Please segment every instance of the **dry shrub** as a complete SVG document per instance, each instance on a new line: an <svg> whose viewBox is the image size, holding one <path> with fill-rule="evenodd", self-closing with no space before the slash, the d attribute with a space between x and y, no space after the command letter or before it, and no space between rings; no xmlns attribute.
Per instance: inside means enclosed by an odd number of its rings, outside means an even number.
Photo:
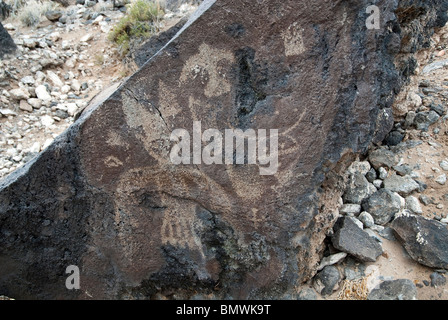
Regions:
<svg viewBox="0 0 448 320"><path fill-rule="evenodd" d="M355 280L343 280L342 287L338 295L338 300L367 300L368 292L367 284L368 276Z"/></svg>

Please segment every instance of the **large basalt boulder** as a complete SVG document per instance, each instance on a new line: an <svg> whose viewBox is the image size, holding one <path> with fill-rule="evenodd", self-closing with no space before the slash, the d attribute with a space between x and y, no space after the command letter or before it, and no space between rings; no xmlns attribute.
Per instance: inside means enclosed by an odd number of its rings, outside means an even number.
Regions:
<svg viewBox="0 0 448 320"><path fill-rule="evenodd" d="M14 53L17 48L13 40L7 31L0 22L0 59L4 57L5 54L9 54Z"/></svg>
<svg viewBox="0 0 448 320"><path fill-rule="evenodd" d="M428 219L424 217L410 214L401 214L393 221L391 226L397 237L411 257L416 261L428 267L444 269L448 269L448 230L446 225L434 220Z"/></svg>
<svg viewBox="0 0 448 320"><path fill-rule="evenodd" d="M81 299L152 298L160 294L187 298L196 293L212 294L219 298L279 298L315 275L325 239L338 216L337 203L345 188L338 174L345 171L355 154L366 151L371 143L384 140L390 122L390 107L405 78L402 68L393 64L398 52L388 50L386 43L391 36L400 39L400 29L389 27L408 24L435 12L440 1L424 4L419 16L400 22L394 13L401 8L397 1L380 2L381 28L372 30L366 27L368 1L254 1L208 0L173 39L138 71L107 98L96 100L75 123L38 157L0 182L0 293L14 298ZM169 139L175 129L185 129L194 138L193 126L200 120L202 130L215 129L223 134L226 129L267 130L271 147L276 139L271 130L278 130L278 165L270 174L261 175L262 164L223 164L208 165L203 162L175 165L169 155L178 142ZM79 266L80 290L66 288L66 267Z"/></svg>

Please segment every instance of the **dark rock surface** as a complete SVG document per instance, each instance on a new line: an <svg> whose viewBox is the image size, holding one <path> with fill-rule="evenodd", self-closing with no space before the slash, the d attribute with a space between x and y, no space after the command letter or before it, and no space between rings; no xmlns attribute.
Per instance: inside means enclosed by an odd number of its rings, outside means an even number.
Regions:
<svg viewBox="0 0 448 320"><path fill-rule="evenodd" d="M152 37L139 46L136 50L131 50L131 58L139 68L141 67L162 48L178 33L188 20L187 18L183 18L175 25L166 31Z"/></svg>
<svg viewBox="0 0 448 320"><path fill-rule="evenodd" d="M0 58L2 58L5 54L9 54L13 53L16 49L17 48L14 42L11 37L7 31L0 22Z"/></svg>
<svg viewBox="0 0 448 320"><path fill-rule="evenodd" d="M414 260L429 267L444 269L448 269L448 229L445 225L437 221L424 218L425 217L408 214L397 217L392 223L391 227L395 232L398 239L409 254Z"/></svg>
<svg viewBox="0 0 448 320"><path fill-rule="evenodd" d="M396 154L395 154L391 151L385 148L380 148L369 153L369 161L375 169L379 169L380 167L384 167L391 168L398 163L398 159Z"/></svg>
<svg viewBox="0 0 448 320"><path fill-rule="evenodd" d="M400 197L396 194L386 189L381 189L370 197L364 201L363 200L362 206L363 210L369 212L373 218L376 224L383 225L387 223L392 220L396 213L400 212L401 204Z"/></svg>
<svg viewBox="0 0 448 320"><path fill-rule="evenodd" d="M420 185L414 179L409 176L402 176L395 174L393 174L385 179L384 182L384 188L389 190L393 192L395 192L404 197L407 196L413 192L413 191L420 190Z"/></svg>
<svg viewBox="0 0 448 320"><path fill-rule="evenodd" d="M327 266L315 276L314 281L314 286L319 293L324 296L332 294L335 289L337 289L338 282L341 280L341 276L337 267L333 266Z"/></svg>
<svg viewBox="0 0 448 320"><path fill-rule="evenodd" d="M334 210L343 191L336 173L343 172L354 154L365 152L371 143L383 141L390 129L392 101L409 74L412 60L394 66L397 54L390 42L401 37L409 25L422 25L422 32L412 34L412 49L419 49L436 24L432 19L440 16L437 9L443 1L425 2L409 1L381 3L381 29L368 31L366 25L368 1L221 1L206 1L181 32L109 97L96 105L90 106L77 122L38 157L0 182L0 292L16 298L73 299L149 298L162 294L169 297L176 293L184 297L212 293L218 297L247 298L276 298L293 291L295 286L313 277L326 234L333 226L337 214ZM174 129L185 129L192 135L193 121L202 121L202 129L279 129L279 168L275 174L262 176L258 165L173 165L169 156L173 144L169 137ZM65 268L70 265L80 266L81 290L67 290ZM358 227L377 255L377 242ZM409 15L407 8L418 3L425 10Z"/></svg>
<svg viewBox="0 0 448 320"><path fill-rule="evenodd" d="M350 176L348 180L347 187L344 194L343 199L346 203L360 204L364 199L368 197L375 192L376 192L376 188L370 183L364 175L360 173L357 173Z"/></svg>
<svg viewBox="0 0 448 320"><path fill-rule="evenodd" d="M331 239L334 247L355 257L363 262L375 262L382 253L382 247L377 241L355 223L351 217L341 217L336 223L334 227L334 233Z"/></svg>

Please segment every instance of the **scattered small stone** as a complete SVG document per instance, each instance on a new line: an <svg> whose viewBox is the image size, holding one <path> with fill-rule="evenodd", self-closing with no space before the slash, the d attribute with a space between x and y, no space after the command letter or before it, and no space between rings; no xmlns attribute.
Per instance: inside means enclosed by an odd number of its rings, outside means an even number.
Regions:
<svg viewBox="0 0 448 320"><path fill-rule="evenodd" d="M62 11L52 10L45 12L45 17L49 20L53 22L55 22L59 20L62 17L63 13Z"/></svg>
<svg viewBox="0 0 448 320"><path fill-rule="evenodd" d="M383 186L383 180L378 179L373 181L373 185L378 189L382 188Z"/></svg>
<svg viewBox="0 0 448 320"><path fill-rule="evenodd" d="M406 116L404 126L402 126L406 129L412 127L412 124L413 126L415 120L416 114L414 111L409 111Z"/></svg>
<svg viewBox="0 0 448 320"><path fill-rule="evenodd" d="M9 109L0 109L0 114L6 117L11 116L17 116L17 113Z"/></svg>
<svg viewBox="0 0 448 320"><path fill-rule="evenodd" d="M365 228L371 228L375 223L373 218L368 212L364 211L358 217L358 218L363 224Z"/></svg>
<svg viewBox="0 0 448 320"><path fill-rule="evenodd" d="M54 87L55 86L60 88L65 85L64 84L60 79L58 75L53 72L49 70L47 72L47 76L49 80L53 83Z"/></svg>
<svg viewBox="0 0 448 320"><path fill-rule="evenodd" d="M82 37L81 37L79 41L82 42L87 42L93 39L93 35L89 33L87 34Z"/></svg>
<svg viewBox="0 0 448 320"><path fill-rule="evenodd" d="M77 79L73 79L71 82L71 89L76 92L79 92L81 88L81 85Z"/></svg>
<svg viewBox="0 0 448 320"><path fill-rule="evenodd" d="M55 120L50 116L49 115L45 115L41 117L41 121L40 119L42 125L46 127L51 127L49 126L53 125Z"/></svg>
<svg viewBox="0 0 448 320"><path fill-rule="evenodd" d="M35 109L40 109L42 106L42 101L40 99L36 98L31 98L27 100L28 104L32 106Z"/></svg>
<svg viewBox="0 0 448 320"><path fill-rule="evenodd" d="M38 46L38 41L36 39L30 38L24 38L23 41L23 46L28 47L26 48L32 49L36 48L37 44Z"/></svg>
<svg viewBox="0 0 448 320"><path fill-rule="evenodd" d="M19 101L22 100L26 100L31 97L30 96L28 92L20 88L16 89L13 89L9 91L11 98Z"/></svg>
<svg viewBox="0 0 448 320"><path fill-rule="evenodd" d="M344 268L344 271L345 279L350 281L357 280L361 279L364 275L364 270L362 270L364 265L361 264L358 268L354 265L349 265Z"/></svg>
<svg viewBox="0 0 448 320"><path fill-rule="evenodd" d="M378 170L379 175L379 179L383 180L387 178L388 174L388 172L384 167L380 167Z"/></svg>
<svg viewBox="0 0 448 320"><path fill-rule="evenodd" d="M428 131L429 127L440 119L440 116L434 111L432 110L428 112L426 111L417 113L417 114L414 120L414 124L415 124L417 129L420 130L424 131Z"/></svg>
<svg viewBox="0 0 448 320"><path fill-rule="evenodd" d="M69 115L66 111L62 110L56 110L55 114L56 116L57 117L61 119L66 119L70 116Z"/></svg>
<svg viewBox="0 0 448 320"><path fill-rule="evenodd" d="M85 6L87 7L91 7L95 6L97 2L92 0L85 0Z"/></svg>
<svg viewBox="0 0 448 320"><path fill-rule="evenodd" d="M71 116L73 117L76 113L78 111L78 107L76 103L67 103L67 113Z"/></svg>
<svg viewBox="0 0 448 320"><path fill-rule="evenodd" d="M446 174L444 174L439 176L434 180L439 184L442 185L445 185L447 181L447 177Z"/></svg>
<svg viewBox="0 0 448 320"><path fill-rule="evenodd" d="M406 200L406 209L408 209L411 213L418 214L422 214L423 212L419 201L416 197L412 196L408 196L405 200Z"/></svg>
<svg viewBox="0 0 448 320"><path fill-rule="evenodd" d="M439 164L441 168L445 171L448 171L448 161L444 160L442 160Z"/></svg>
<svg viewBox="0 0 448 320"><path fill-rule="evenodd" d="M31 76L26 76L21 79L21 82L27 85L34 85L35 81L35 79Z"/></svg>
<svg viewBox="0 0 448 320"><path fill-rule="evenodd" d="M394 166L393 169L401 176L412 175L412 168L408 165L400 165L398 166Z"/></svg>
<svg viewBox="0 0 448 320"><path fill-rule="evenodd" d="M384 142L385 142L386 145L391 146L395 146L402 142L405 137L405 135L404 134L399 132L400 131L391 131L387 136Z"/></svg>
<svg viewBox="0 0 448 320"><path fill-rule="evenodd" d="M445 106L444 108L444 106L440 104L436 105L435 104L431 104L430 109L436 112L441 117L445 115L447 111Z"/></svg>
<svg viewBox="0 0 448 320"><path fill-rule="evenodd" d="M340 262L346 258L347 254L348 253L343 252L339 252L341 253L334 254L327 257L322 258L320 264L317 269L319 271L323 269L324 267L336 264Z"/></svg>
<svg viewBox="0 0 448 320"><path fill-rule="evenodd" d="M16 28L13 24L9 23L5 24L3 26L6 30L11 31L17 30L16 29Z"/></svg>
<svg viewBox="0 0 448 320"><path fill-rule="evenodd" d="M61 43L61 49L64 50L69 50L71 46L69 41L67 40L63 40Z"/></svg>
<svg viewBox="0 0 448 320"><path fill-rule="evenodd" d="M379 233L383 231L385 228L384 226L378 225L377 224L373 225L370 229L374 230L374 231Z"/></svg>
<svg viewBox="0 0 448 320"><path fill-rule="evenodd" d="M47 100L51 100L51 97L47 90L47 87L43 85L38 85L40 86L36 87L35 91L37 98L44 101Z"/></svg>
<svg viewBox="0 0 448 320"><path fill-rule="evenodd" d="M419 198L422 203L426 206L430 205L431 203L432 205L432 202L430 198L428 196L424 195L420 195Z"/></svg>
<svg viewBox="0 0 448 320"><path fill-rule="evenodd" d="M302 290L298 293L297 300L317 300L317 294L314 289L308 288L306 288Z"/></svg>
<svg viewBox="0 0 448 320"><path fill-rule="evenodd" d="M334 266L327 266L322 269L314 278L313 286L315 290L323 296L332 294L334 290L337 290L339 281L341 280L341 276L338 269Z"/></svg>
<svg viewBox="0 0 448 320"><path fill-rule="evenodd" d="M24 111L32 112L33 111L33 107L26 102L25 100L21 100L19 104L19 109L20 109Z"/></svg>
<svg viewBox="0 0 448 320"><path fill-rule="evenodd" d="M365 174L367 180L369 181L367 182L373 183L377 178L377 174L375 169L373 168L371 168L366 174L366 176Z"/></svg>
<svg viewBox="0 0 448 320"><path fill-rule="evenodd" d="M446 284L446 279L444 276L437 272L435 272L430 275L431 282L431 286L433 287L437 287L442 286Z"/></svg>

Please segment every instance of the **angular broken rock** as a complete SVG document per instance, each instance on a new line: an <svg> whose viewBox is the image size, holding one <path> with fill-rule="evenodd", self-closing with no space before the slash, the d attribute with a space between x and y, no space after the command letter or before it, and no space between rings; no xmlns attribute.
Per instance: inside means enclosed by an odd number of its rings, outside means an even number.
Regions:
<svg viewBox="0 0 448 320"><path fill-rule="evenodd" d="M370 152L369 156L369 160L371 164L374 168L378 170L381 167L386 167L391 168L397 164L398 162L398 157L396 154L389 150L385 148L380 148Z"/></svg>
<svg viewBox="0 0 448 320"><path fill-rule="evenodd" d="M429 127L440 119L440 117L436 112L431 110L432 111L425 112L421 112L416 115L414 122L418 130L426 131L430 128Z"/></svg>
<svg viewBox="0 0 448 320"><path fill-rule="evenodd" d="M57 74L50 70L47 71L47 76L49 80L53 83L53 85L60 88L64 86L64 84Z"/></svg>
<svg viewBox="0 0 448 320"><path fill-rule="evenodd" d="M409 196L404 200L406 201L405 208L414 214L422 214L423 212L419 201L416 197L410 196Z"/></svg>
<svg viewBox="0 0 448 320"><path fill-rule="evenodd" d="M415 285L412 280L406 279L399 279L397 280L388 280L383 282L372 290L367 299L370 300L417 300L417 289Z"/></svg>
<svg viewBox="0 0 448 320"><path fill-rule="evenodd" d="M419 189L419 184L413 179L409 176L401 176L394 174L393 175L389 177L384 180L384 188L397 193L402 196L407 196L413 192Z"/></svg>
<svg viewBox="0 0 448 320"><path fill-rule="evenodd" d="M448 60L441 60L443 61L438 61L427 65L423 68L422 73L423 75L431 72L445 67L448 66Z"/></svg>
<svg viewBox="0 0 448 320"><path fill-rule="evenodd" d="M9 91L10 94L12 99L19 100L25 100L31 97L30 96L30 95L26 90L19 88L15 89L13 89Z"/></svg>
<svg viewBox="0 0 448 320"><path fill-rule="evenodd" d="M334 230L335 231L331 239L334 247L355 257L364 262L375 262L380 254L381 255L383 251L381 245L372 237L355 223L352 217L340 217L336 223Z"/></svg>
<svg viewBox="0 0 448 320"><path fill-rule="evenodd" d="M333 266L325 266L323 270L318 273L314 279L313 285L314 289L318 292L323 296L329 295L335 290L337 290L339 281L341 280L341 276L339 271L337 267Z"/></svg>
<svg viewBox="0 0 448 320"><path fill-rule="evenodd" d="M33 107L26 102L25 100L21 100L19 104L19 108L22 110L26 111L31 112L33 111Z"/></svg>
<svg viewBox="0 0 448 320"><path fill-rule="evenodd" d="M397 238L412 258L419 263L432 268L448 269L448 231L447 226L437 221L420 216L409 214L402 214L392 222L391 227L395 232Z"/></svg>
<svg viewBox="0 0 448 320"><path fill-rule="evenodd" d="M53 22L55 22L57 21L62 17L63 13L62 11L54 10L48 10L50 11L45 12L45 17L49 20Z"/></svg>
<svg viewBox="0 0 448 320"><path fill-rule="evenodd" d="M362 202L362 208L366 211L373 217L375 224L382 225L387 223L392 220L396 213L400 212L401 206L401 200L399 196L395 193L389 190L385 189L381 189Z"/></svg>
<svg viewBox="0 0 448 320"><path fill-rule="evenodd" d="M377 191L374 185L370 183L362 173L355 173L350 176L348 180L347 185L343 198L344 202L355 204L360 204L366 198Z"/></svg>
<svg viewBox="0 0 448 320"><path fill-rule="evenodd" d="M437 24L408 14L407 8L418 1L392 2L382 8L382 20L397 27L368 30L365 23L369 1L315 1L310 5L304 1L254 1L206 0L174 38L117 89L98 96L74 124L35 158L0 182L0 289L14 298L77 299L150 298L160 294L178 294L187 298L199 293L243 299L276 298L314 277L327 233L333 225L342 188L336 176L347 169L350 160L366 150L371 142L385 140L385 130L377 130L385 117L389 126L392 102L405 78L410 63L395 64L396 54L386 48L394 30L405 32L407 23L421 23L422 34L415 32L409 37L417 50L427 40L433 27L446 22L443 17ZM199 121L203 132L224 134L226 129L253 130L275 155L275 141L278 140L278 168L272 156L272 175L260 175L260 169L268 166L263 156L254 164L218 164L206 164L196 152L194 165L187 154L182 165L173 163L169 155L178 142L169 139L174 130L190 137ZM81 290L66 290L67 266L79 267ZM373 248L364 258L372 260L380 250L375 240L356 227L357 235ZM432 18L441 12L439 1L418 2Z"/></svg>
<svg viewBox="0 0 448 320"><path fill-rule="evenodd" d="M42 85L40 85L36 87L35 92L38 99L45 101L47 101L51 99L51 95L48 92L46 86Z"/></svg>

